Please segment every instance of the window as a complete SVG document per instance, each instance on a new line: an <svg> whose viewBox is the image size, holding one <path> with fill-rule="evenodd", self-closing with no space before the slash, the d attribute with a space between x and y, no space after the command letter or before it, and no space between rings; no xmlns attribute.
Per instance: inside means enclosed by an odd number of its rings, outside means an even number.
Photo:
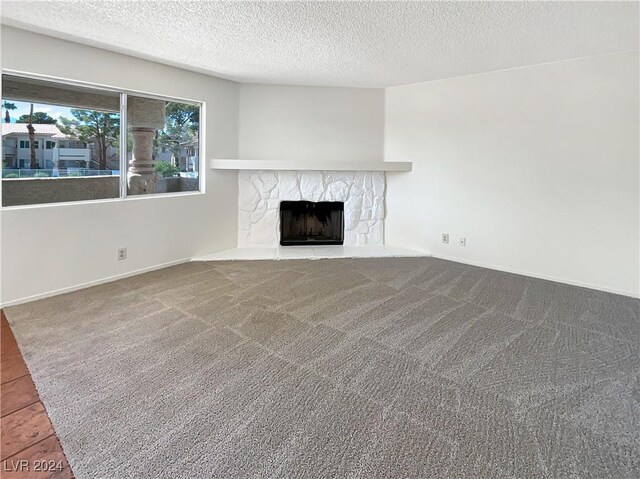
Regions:
<svg viewBox="0 0 640 479"><path fill-rule="evenodd" d="M198 156L200 107L196 104L156 99L129 95L127 101L128 159L128 193L132 195L192 191L199 191L199 160Z"/></svg>
<svg viewBox="0 0 640 479"><path fill-rule="evenodd" d="M3 125L2 206L8 206L117 198L164 193L201 192L200 171L200 103L87 86L6 74L2 78L2 103L13 107L7 109L12 122ZM33 132L24 122L25 118L33 118ZM30 150L30 140L34 142L34 150ZM32 139L36 133L40 140Z"/></svg>

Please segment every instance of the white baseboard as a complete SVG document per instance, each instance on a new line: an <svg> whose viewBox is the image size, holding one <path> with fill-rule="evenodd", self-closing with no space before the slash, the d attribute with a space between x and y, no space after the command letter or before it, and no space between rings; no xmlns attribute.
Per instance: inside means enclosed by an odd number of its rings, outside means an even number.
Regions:
<svg viewBox="0 0 640 479"><path fill-rule="evenodd" d="M640 291L632 291L622 290L605 286L559 277L515 269L501 267L490 264L452 257L437 255L432 255L432 257L455 262L500 271L550 281L567 284L575 286L627 296L634 298L640 298Z"/></svg>
<svg viewBox="0 0 640 479"><path fill-rule="evenodd" d="M192 259L186 258L132 271L126 273L115 275L76 285L26 297L1 303L0 307L4 308L42 299L66 293L88 288L94 286L137 275L164 268L188 262Z"/></svg>

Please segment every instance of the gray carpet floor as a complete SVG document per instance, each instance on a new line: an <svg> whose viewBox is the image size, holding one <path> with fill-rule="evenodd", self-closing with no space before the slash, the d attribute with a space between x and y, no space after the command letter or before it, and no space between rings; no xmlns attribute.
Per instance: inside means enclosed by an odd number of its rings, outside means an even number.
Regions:
<svg viewBox="0 0 640 479"><path fill-rule="evenodd" d="M7 309L6 314L77 478L449 477L454 478L561 477L640 478L640 300L429 258L388 258L190 263Z"/></svg>

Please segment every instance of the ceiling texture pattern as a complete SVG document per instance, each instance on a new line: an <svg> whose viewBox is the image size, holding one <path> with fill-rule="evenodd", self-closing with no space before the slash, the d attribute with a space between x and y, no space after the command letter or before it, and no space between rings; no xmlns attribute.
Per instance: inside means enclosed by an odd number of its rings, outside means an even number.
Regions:
<svg viewBox="0 0 640 479"><path fill-rule="evenodd" d="M22 1L2 0L2 22L9 25L238 81L283 84L363 87L385 87L550 62L638 49L638 2L215 2L191 1Z"/></svg>

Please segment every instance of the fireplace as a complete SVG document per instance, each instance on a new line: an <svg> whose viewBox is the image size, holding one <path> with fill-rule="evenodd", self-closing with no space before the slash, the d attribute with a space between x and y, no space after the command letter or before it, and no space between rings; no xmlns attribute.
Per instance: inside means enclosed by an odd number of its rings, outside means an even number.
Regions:
<svg viewBox="0 0 640 479"><path fill-rule="evenodd" d="M300 201L280 201L280 244L284 246L303 245L342 245L344 238L344 202L322 202Z"/></svg>

